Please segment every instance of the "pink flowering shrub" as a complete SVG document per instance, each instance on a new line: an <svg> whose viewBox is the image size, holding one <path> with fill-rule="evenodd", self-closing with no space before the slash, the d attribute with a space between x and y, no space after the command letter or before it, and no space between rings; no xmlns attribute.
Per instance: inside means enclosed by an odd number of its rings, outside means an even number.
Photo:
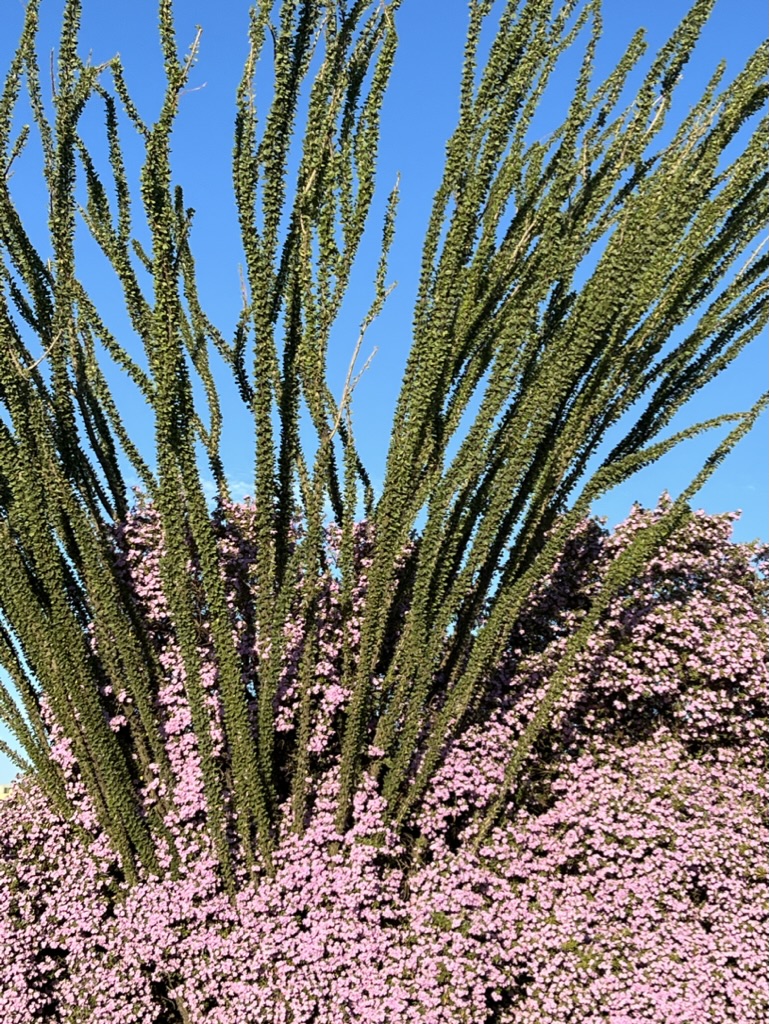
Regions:
<svg viewBox="0 0 769 1024"><path fill-rule="evenodd" d="M162 799L182 863L160 848L166 877L143 876L129 888L83 790L67 741L49 714L52 755L64 772L83 827L95 838L88 848L49 807L32 777L19 781L0 809L0 1021L255 1024L386 1024L401 1020L435 1024L748 1024L768 1017L767 812L763 772L769 728L769 648L766 623L765 548L730 543L731 518L695 514L604 614L545 733L541 734L499 819L475 853L483 813L497 793L514 743L538 705L553 669L618 549L656 513L636 509L611 537L594 522L584 522L519 622L489 681L486 698L449 748L424 801L397 834L371 773L363 775L349 832L337 836L334 823L339 761L338 714L350 697L340 681L343 630L355 645L358 617L365 601L370 531L360 523L356 536L359 578L352 615L344 622L333 564L338 537L329 533L330 566L324 581L311 751L314 789L307 829L291 831L288 795L273 876L239 866L239 894L232 902L223 891L210 839L197 749L180 663L157 574L162 532L152 508L142 506L116 533L121 567L152 628L167 679L157 696L175 781L172 794L150 779L141 791L145 808ZM220 509L216 518L245 684L269 652L252 615L248 504ZM296 679L304 636L291 616L275 714L277 737L288 741L296 728ZM226 763L226 746L214 667L204 640L213 742ZM119 736L126 694L104 693L110 719Z"/></svg>

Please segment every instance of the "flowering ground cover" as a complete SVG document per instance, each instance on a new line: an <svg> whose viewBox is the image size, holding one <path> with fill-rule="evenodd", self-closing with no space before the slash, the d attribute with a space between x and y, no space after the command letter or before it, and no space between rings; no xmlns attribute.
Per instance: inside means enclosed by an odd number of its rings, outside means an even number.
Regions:
<svg viewBox="0 0 769 1024"><path fill-rule="evenodd" d="M766 621L766 548L730 542L731 518L695 513L612 604L590 636L546 729L538 736L517 786L501 791L515 745L540 703L560 657L618 551L660 512L637 509L611 536L594 520L583 523L521 617L487 682L484 698L447 749L425 798L402 823L390 819L376 779L379 751L374 747L355 800L352 828L340 835L334 826L339 774L338 714L350 697L342 683L342 636L346 629L355 646L357 617L365 604L369 527L356 528L358 582L351 619L343 621L333 559L339 538L330 532L309 749L311 798L303 830L293 829L288 789L273 874L238 863L238 895L228 898L206 828L207 807L179 655L157 577L162 538L153 508L143 504L115 534L120 569L151 626L167 678L157 697L175 782L170 793L150 763L140 792L144 808L162 807L168 840L159 840L163 876L143 872L138 885L130 886L85 794L70 744L48 711L52 751L79 814L69 822L53 813L32 776L21 780L0 808L0 1022L73 1022L369 1024L409 1021L437 1024L751 1024L769 1014L766 787L763 775L769 726L769 650ZM247 688L269 652L250 611L255 580L248 504L218 508L218 539ZM288 760L298 727L296 682L305 641L297 616L287 616L288 638L275 714L276 737ZM225 793L228 753L214 668L204 677ZM126 694L114 693L110 722L118 736L126 727ZM201 653L210 653L201 609Z"/></svg>

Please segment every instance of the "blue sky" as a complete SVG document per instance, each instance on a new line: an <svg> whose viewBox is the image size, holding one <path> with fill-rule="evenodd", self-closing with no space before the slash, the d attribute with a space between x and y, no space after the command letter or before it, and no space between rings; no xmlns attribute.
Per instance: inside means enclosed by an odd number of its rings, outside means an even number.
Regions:
<svg viewBox="0 0 769 1024"><path fill-rule="evenodd" d="M353 422L361 453L376 488L382 484L390 424L410 342L411 315L416 291L422 242L433 195L440 181L445 143L455 124L467 8L465 0L404 0L397 21L401 41L383 116L378 177L379 191L347 300L329 351L329 379L336 393L340 392L361 319L368 308L381 231L381 215L389 189L400 174L400 206L388 280L398 282L381 317L366 334L360 361L377 350L353 397ZM184 186L186 203L197 210L192 234L204 309L229 339L241 303L238 264L242 261L230 171L235 91L246 52L247 0L177 0L175 7L180 52L185 52L201 25L201 49L188 92L182 97L173 150L175 179ZM81 52L98 64L120 52L133 98L147 121L157 113L163 83L162 60L156 36L156 0L84 0ZM743 509L734 533L737 540L768 539L766 511L769 503L767 421L765 415L695 498L694 505L713 513ZM726 58L731 79L767 32L764 0L720 0L677 93L672 122L689 111L719 59ZM597 77L608 75L638 26L647 29L650 55L655 53L690 6L687 0L647 0L642 4L604 0L604 35L598 56ZM606 497L593 509L614 524L624 518L634 500L653 506L665 488L676 494L688 483L724 431L693 440ZM747 409L768 385L766 337L755 343L674 420L673 431L723 412ZM233 388L222 380L225 421L222 455L236 498L251 492L253 464L251 425ZM41 251L46 249L46 207L36 151L33 144L18 165L10 187ZM82 234L82 271L97 288L103 316L129 350L136 353L114 282L103 271L97 251ZM127 426L151 463L153 424L139 398L116 373L110 378ZM23 0L5 0L0 9L0 70L4 76L23 23ZM40 40L43 54L56 46L61 3L43 0ZM542 112L543 134L558 123L569 97L565 82L561 107L558 95L549 96ZM87 113L98 153L102 115L95 109ZM137 182L141 154L128 145L129 172ZM16 770L0 752L0 783L12 777ZM0 726L0 738L9 739L7 730Z"/></svg>

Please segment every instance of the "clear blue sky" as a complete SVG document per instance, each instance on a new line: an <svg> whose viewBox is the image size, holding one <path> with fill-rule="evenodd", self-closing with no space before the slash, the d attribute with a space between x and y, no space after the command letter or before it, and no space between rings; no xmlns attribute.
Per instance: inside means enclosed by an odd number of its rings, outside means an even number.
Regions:
<svg viewBox="0 0 769 1024"><path fill-rule="evenodd" d="M368 305L381 232L381 213L387 193L399 173L401 198L389 278L398 283L384 312L365 337L362 359L376 346L376 356L356 389L353 408L356 437L375 486L381 486L390 424L410 342L410 329L423 237L433 194L440 180L445 142L455 125L467 6L464 0L404 0L397 21L401 41L383 117L378 180L380 196L374 207L350 293L330 349L330 380L339 394L361 319ZM203 306L228 339L240 305L239 265L241 254L230 172L235 91L246 52L247 0L177 0L175 7L180 52L186 52L199 24L203 30L199 59L181 109L174 138L175 179L184 186L186 203L196 208L193 235ZM128 84L144 118L151 121L158 109L163 82L162 61L156 34L156 0L84 0L81 52L99 64L120 51ZM697 496L694 505L715 513L741 508L744 515L734 531L736 540L768 539L767 419L765 415ZM720 57L726 58L731 79L768 31L764 0L720 0L676 96L672 120L677 121L697 98ZM713 434L687 444L606 497L593 509L612 525L624 518L634 500L653 506L665 488L676 494L687 484L720 436ZM642 4L604 0L605 32L598 58L598 76L609 74L637 26L646 28L653 55L691 5L685 0L647 0ZM746 410L768 384L766 337L752 345L727 372L700 394L674 422L673 430L724 412ZM224 384L225 429L222 453L236 498L252 492L252 437L249 422L232 387ZM10 187L41 251L46 249L46 204L34 144L18 165ZM102 313L129 351L138 352L122 313L118 288L101 272L98 253L82 234L82 273L97 286ZM152 464L152 421L123 378L113 375L114 391L129 429ZM25 14L23 0L5 0L0 9L0 70L4 78ZM43 54L56 46L61 3L43 0L40 41ZM544 126L557 124L563 109L553 96L543 110ZM101 111L87 113L102 153ZM0 783L11 778L16 769L0 753ZM139 154L128 147L129 173L138 181ZM0 724L0 738L10 738Z"/></svg>

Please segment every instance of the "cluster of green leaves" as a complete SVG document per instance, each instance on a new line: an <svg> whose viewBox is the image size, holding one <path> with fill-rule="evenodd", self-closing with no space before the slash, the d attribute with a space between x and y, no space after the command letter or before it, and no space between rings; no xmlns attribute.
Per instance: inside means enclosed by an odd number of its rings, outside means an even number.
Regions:
<svg viewBox="0 0 769 1024"><path fill-rule="evenodd" d="M346 740L347 802L354 789L354 763L371 679L381 650L394 558L421 509L427 508L411 611L386 677L385 692L392 695L374 744L388 751L383 789L403 820L425 789L450 729L460 729L515 618L592 501L691 435L731 420L738 424L675 503L659 536L645 535L623 556L604 598L643 562L718 462L751 426L767 397L743 415L721 417L662 440L654 440L686 401L730 362L767 322L766 256L754 260L724 285L730 269L754 241L767 215L766 116L736 158L723 167L724 148L766 101L767 47L761 48L734 82L718 93L723 65L669 142L654 151L682 69L713 4L697 3L656 58L631 105L617 112L618 98L645 48L640 30L610 76L597 89L591 86L594 54L601 34L600 3L515 3L506 5L487 61L478 75L480 32L493 4L471 3L458 126L448 145L446 167L427 231L412 347L396 412L383 493L376 511L377 545L361 659ZM589 38L567 116L546 140L529 143L526 134L557 61L589 25ZM553 680L551 692L511 761L511 781L567 678L569 667L601 611L598 601ZM569 498L608 431L644 396L647 404L570 505ZM441 680L441 707L416 784L404 787L417 733L433 697L435 679ZM577 288L574 278L590 256L599 256L587 283ZM463 416L480 393L480 408L468 429ZM675 330L689 330L661 356ZM454 438L461 443L451 461L446 454Z"/></svg>
<svg viewBox="0 0 769 1024"><path fill-rule="evenodd" d="M257 737L251 735L208 510L196 463L195 444L202 443L221 496L229 496L220 454L221 409L209 362L210 340L230 367L255 421L261 591L260 621L272 623L275 649L299 561L308 570L321 559L324 494L329 493L350 560L357 477L371 490L348 429L349 392L336 404L326 383L325 351L373 199L379 113L395 50L393 11L399 4L286 2L273 25L270 3L255 3L250 12L250 49L237 98L233 171L245 253L244 307L230 345L209 321L199 303L190 238L192 215L170 173L170 142L179 101L196 57L197 38L185 60L178 57L171 2L159 3L160 34L167 84L158 121L146 125L128 92L119 56L95 68L78 57L79 1L65 2L52 123L46 113L36 49L40 0L30 0L21 42L6 80L0 111L3 177L0 215L3 261L1 393L8 418L2 423L3 657L37 732L32 734L5 689L2 710L61 810L66 810L60 782L50 767L38 696L44 691L68 736L103 821L116 837L130 877L135 854L151 867L155 862L149 833L134 813L135 769L105 720L98 686L120 681L138 708L130 733L142 760L168 766L150 698L162 675L143 628L116 583L105 525L125 516L128 507L117 444L162 513L165 532L164 584L184 658L194 723L199 736L213 833L226 869L220 780L211 755L200 678L195 601L185 575L192 549L200 559L226 714L241 839L251 853L254 834L269 864L274 809L272 700L280 661L274 658L260 683L261 707ZM53 259L43 263L16 212L9 186L10 168L25 146L29 128L14 136L14 113L24 79L43 147ZM148 374L113 337L75 272L74 233L78 211L118 276L133 329L144 344ZM132 378L155 416L157 480L127 434L97 358L97 343ZM140 196L152 243L149 253L134 236L132 200L118 128L120 115L128 116L145 146ZM103 102L109 157L106 181L77 130L89 102ZM288 152L312 59L318 64L307 105L301 161L292 195L286 184ZM274 95L259 139L253 80L267 43L273 47ZM297 439L300 398L308 404L320 439L315 465L309 472ZM385 263L393 232L396 191L388 205L374 299L362 329L375 317L385 298ZM306 541L289 567L289 534L298 479L308 528ZM49 384L24 343L26 328L42 342L52 371ZM206 391L208 426L194 406L192 368ZM344 484L340 483L333 443L336 434L344 450ZM86 643L88 621L94 621L100 654L96 657ZM256 339L252 383L243 356L250 339ZM81 171L88 200L79 208L75 188ZM83 419L90 453L81 443L75 408ZM284 238L279 231L287 203L289 227ZM118 212L114 217L107 192L111 187Z"/></svg>
<svg viewBox="0 0 769 1024"><path fill-rule="evenodd" d="M71 742L86 786L132 877L137 859L154 869L153 826L136 814L136 785L150 760L169 770L152 698L162 675L144 626L117 581L107 528L129 508L118 450L139 476L164 521L163 586L182 651L216 848L231 882L221 781L211 749L198 652L198 604L185 576L191 554L197 556L219 671L238 832L250 863L259 851L268 867L275 840L276 774L273 718L285 619L298 576L312 582L324 566L323 519L327 506L341 528L343 605L352 608L353 526L360 483L375 537L359 660L345 649L346 681L353 693L344 721L338 826L344 829L366 755L366 724L377 699L379 757L370 764L400 822L423 794L449 734L467 721L512 622L594 499L696 432L731 421L735 426L663 518L625 551L554 675L547 697L512 755L506 786L513 782L603 607L685 514L688 500L768 403L657 439L678 408L730 363L766 322L766 254L743 262L769 212L765 153L768 47L762 46L726 88L721 67L667 142L660 142L677 81L714 1L699 0L653 61L633 102L622 110L618 101L645 48L640 32L605 83L591 84L601 24L599 1L508 0L499 16L488 59L480 58L481 34L495 10L490 0L471 0L458 121L426 235L412 346L396 411L383 491L376 501L351 433L352 366L340 401L327 384L326 353L373 200L381 105L394 60L396 0L255 2L250 11L249 52L236 100L233 180L244 251L243 307L230 343L208 319L199 301L191 242L192 213L171 177L170 138L198 47L179 57L170 0L158 2L167 87L157 121L146 124L131 97L118 56L96 67L78 56L80 0L65 0L52 118L44 103L37 50L39 0L28 0L24 30L0 100L0 660L19 690L28 722L5 687L0 690L0 709L61 812L69 810L39 708L43 692ZM209 359L211 342L227 365L254 420L259 607L273 653L260 670L258 726L252 731L196 450L201 443L220 496L229 498L220 449L222 414ZM52 259L42 260L14 206L9 177L31 131L13 117L24 84L43 148ZM148 372L118 343L78 275L74 239L79 214L114 269ZM155 418L156 477L126 432L97 355L102 348L138 386ZM545 139L531 143L529 130L553 71L566 51L581 44L584 55L564 121ZM145 148L139 195L152 249L139 244L119 128L121 116L131 121ZM427 515L411 571L412 607L401 635L390 637L397 560L423 513ZM117 684L134 700L130 745L110 731L100 693ZM397 190L392 190L385 213L381 258L361 335L386 300L386 262L393 235ZM90 103L103 104L109 165L99 169L78 125ZM594 474L586 470L607 432L644 398L644 407ZM266 115L257 119L256 65L271 54L274 84ZM417 735L429 719L432 733L415 784L405 785ZM307 727L316 651L308 642L301 674L303 722ZM299 443L301 409L308 409L319 442L311 467ZM304 818L308 769L299 744L295 770L296 821ZM311 638L317 594L308 584L301 613ZM295 179L289 181L289 155L298 127L303 133ZM192 400L195 374L206 392L207 420ZM299 514L306 528L300 545L291 545L291 523ZM575 282L590 259L596 263L584 286ZM474 400L479 408L468 430L464 418ZM90 622L98 640L98 654L87 643ZM34 359L30 336L44 351Z"/></svg>

